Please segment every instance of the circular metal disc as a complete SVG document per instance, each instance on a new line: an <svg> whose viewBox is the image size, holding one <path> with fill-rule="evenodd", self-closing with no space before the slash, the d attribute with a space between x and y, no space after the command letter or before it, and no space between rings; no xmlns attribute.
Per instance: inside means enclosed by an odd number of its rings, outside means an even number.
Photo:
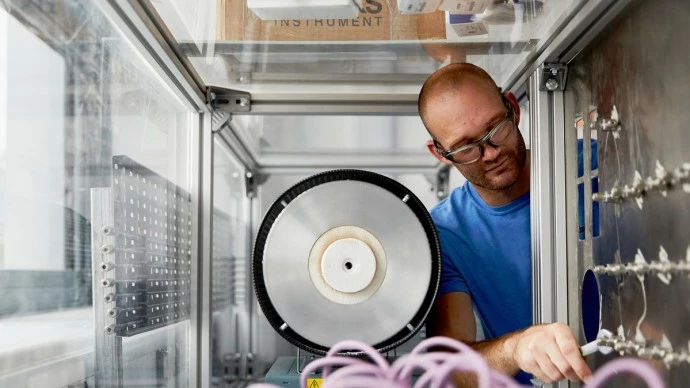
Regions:
<svg viewBox="0 0 690 388"><path fill-rule="evenodd" d="M262 308L272 326L284 337L294 344L311 352L322 353L341 340L356 339L373 345L383 351L398 346L411 337L422 325L437 292L440 275L440 254L435 229L423 205L408 189L391 179L369 172L353 170L342 170L319 174L300 183L281 196L268 212L260 229L254 254L253 271L257 295ZM386 264L381 285L360 302L351 304L336 303L323 295L317 288L310 272L309 263L310 254L318 238L331 230L345 226L352 226L363 229L375 237L384 249Z"/></svg>

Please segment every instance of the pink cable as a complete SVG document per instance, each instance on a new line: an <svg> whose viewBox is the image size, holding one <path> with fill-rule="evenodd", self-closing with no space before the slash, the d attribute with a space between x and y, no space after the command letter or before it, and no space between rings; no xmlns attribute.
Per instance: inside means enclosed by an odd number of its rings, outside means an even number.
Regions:
<svg viewBox="0 0 690 388"><path fill-rule="evenodd" d="M367 364L366 361L350 357L332 356L328 356L323 358L311 361L304 368L300 376L300 387L306 387L307 378L319 368L323 368L322 378L326 379L331 366L343 366Z"/></svg>
<svg viewBox="0 0 690 388"><path fill-rule="evenodd" d="M593 376L586 387L598 387L615 375L621 373L629 373L637 376L645 382L649 388L662 388L666 386L656 370L646 362L632 357L625 357L616 359L607 363L598 370Z"/></svg>
<svg viewBox="0 0 690 388"><path fill-rule="evenodd" d="M428 371L419 378L414 386L416 388L422 388L428 386L435 388L439 388L445 385L453 372L457 371L468 372L473 372L477 375L479 388L490 388L490 376L486 363L482 360L478 360L469 354L450 354L443 363L433 370Z"/></svg>
<svg viewBox="0 0 690 388"><path fill-rule="evenodd" d="M370 377L382 381L386 381L386 373L375 365L370 363L365 363L361 365L356 364L336 370L328 376L328 381L337 386L336 382L348 382L352 377L359 376Z"/></svg>
<svg viewBox="0 0 690 388"><path fill-rule="evenodd" d="M332 356L339 352L347 350L356 350L361 352L369 356L382 370L386 370L389 368L389 364L381 354L369 345L359 341L351 340L346 340L338 343L333 346L327 353L326 357Z"/></svg>
<svg viewBox="0 0 690 388"><path fill-rule="evenodd" d="M423 370L414 387L444 388L453 385L449 383L455 371L474 372L477 376L481 388L494 387L513 388L522 387L514 380L504 374L489 367L485 359L465 344L448 338L434 337L421 342L410 354L400 357L390 366L380 353L370 346L358 341L343 341L333 346L328 352L326 357L312 361L305 367L300 378L301 388L307 388L307 378L319 368L323 368L324 388L338 388L342 387L355 388L410 388L412 373L416 370ZM639 359L631 358L619 358L606 364L593 375L587 387L596 388L618 373L630 373L638 376L651 388L663 388L665 385L658 373L647 363ZM337 352L354 350L368 355L372 363L359 358L340 356ZM453 349L458 353L446 352L424 352L431 348L440 346ZM250 388L260 388L275 387L269 384L252 384ZM340 366L338 370L330 374L330 368Z"/></svg>
<svg viewBox="0 0 690 388"><path fill-rule="evenodd" d="M405 355L395 361L389 370L388 375L388 379L398 382L402 386L408 387L411 386L411 378L412 374L416 369L420 369L426 372L426 371L436 368L448 355L432 354L418 354L416 355Z"/></svg>

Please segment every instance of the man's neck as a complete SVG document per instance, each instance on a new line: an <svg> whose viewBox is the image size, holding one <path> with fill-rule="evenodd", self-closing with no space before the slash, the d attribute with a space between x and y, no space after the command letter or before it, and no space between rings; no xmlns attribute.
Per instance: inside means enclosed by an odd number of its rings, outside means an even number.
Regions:
<svg viewBox="0 0 690 388"><path fill-rule="evenodd" d="M530 166L531 156L528 150L525 165L523 170L515 184L504 190L492 190L477 186L473 184L474 188L481 198L490 206L499 206L507 204L522 196L530 191Z"/></svg>

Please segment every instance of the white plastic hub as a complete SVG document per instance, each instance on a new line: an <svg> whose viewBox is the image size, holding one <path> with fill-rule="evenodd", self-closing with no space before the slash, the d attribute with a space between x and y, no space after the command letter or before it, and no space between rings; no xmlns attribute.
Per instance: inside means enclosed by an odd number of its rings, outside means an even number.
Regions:
<svg viewBox="0 0 690 388"><path fill-rule="evenodd" d="M329 286L338 291L348 293L353 293L358 292L364 289L372 282L376 269L376 259L374 253L366 243L358 239L352 238L346 238L335 241L326 248L321 263L321 269L322 275L325 281Z"/></svg>

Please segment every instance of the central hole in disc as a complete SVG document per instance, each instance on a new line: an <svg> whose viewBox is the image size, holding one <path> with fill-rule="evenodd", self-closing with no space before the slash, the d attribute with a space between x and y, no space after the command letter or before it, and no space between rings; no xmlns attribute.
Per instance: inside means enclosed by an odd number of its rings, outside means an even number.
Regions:
<svg viewBox="0 0 690 388"><path fill-rule="evenodd" d="M345 268L348 270L352 269L353 266L351 262L347 261L345 264Z"/></svg>

